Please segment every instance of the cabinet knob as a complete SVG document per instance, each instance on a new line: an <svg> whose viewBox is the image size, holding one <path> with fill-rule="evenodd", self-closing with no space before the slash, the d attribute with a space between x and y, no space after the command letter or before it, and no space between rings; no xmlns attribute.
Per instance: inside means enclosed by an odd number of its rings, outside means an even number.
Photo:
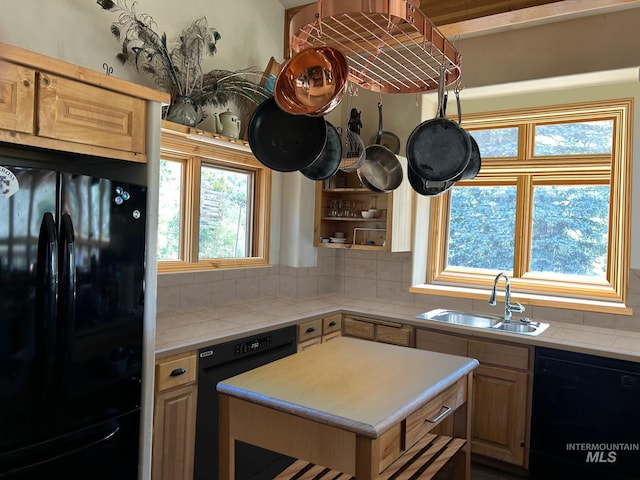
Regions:
<svg viewBox="0 0 640 480"><path fill-rule="evenodd" d="M50 81L48 77L43 77L42 79L42 83L43 85L48 86L50 83Z"/></svg>
<svg viewBox="0 0 640 480"><path fill-rule="evenodd" d="M170 376L175 377L183 374L187 372L186 371L184 368L180 367L181 368L177 368L172 371L171 370Z"/></svg>
<svg viewBox="0 0 640 480"><path fill-rule="evenodd" d="M23 86L28 88L29 86L30 88L30 82L27 80L23 80Z"/></svg>
<svg viewBox="0 0 640 480"><path fill-rule="evenodd" d="M315 327L309 327L306 329L306 333L311 333L316 331Z"/></svg>
<svg viewBox="0 0 640 480"><path fill-rule="evenodd" d="M331 321L330 323L329 321L329 326L331 327L336 326L336 322L335 321Z"/></svg>

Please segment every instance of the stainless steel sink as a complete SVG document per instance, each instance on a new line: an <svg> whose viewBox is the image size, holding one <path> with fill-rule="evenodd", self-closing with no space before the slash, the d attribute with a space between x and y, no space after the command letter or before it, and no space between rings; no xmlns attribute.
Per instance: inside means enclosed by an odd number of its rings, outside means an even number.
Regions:
<svg viewBox="0 0 640 480"><path fill-rule="evenodd" d="M513 320L505 323L502 317L489 315L442 309L436 309L417 315L416 318L441 322L468 326L512 333L535 336L543 332L549 325L545 323L537 322L533 322L527 319L523 320Z"/></svg>
<svg viewBox="0 0 640 480"><path fill-rule="evenodd" d="M479 314L462 312L458 311L441 309L437 309L417 315L417 318L421 318L427 320L433 320L448 323L484 328L492 327L502 322L502 317Z"/></svg>

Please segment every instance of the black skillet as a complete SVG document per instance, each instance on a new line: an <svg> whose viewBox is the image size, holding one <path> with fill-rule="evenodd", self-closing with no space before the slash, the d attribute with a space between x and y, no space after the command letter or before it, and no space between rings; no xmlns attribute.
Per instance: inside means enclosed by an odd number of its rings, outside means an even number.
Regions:
<svg viewBox="0 0 640 480"><path fill-rule="evenodd" d="M276 103L273 96L258 105L250 119L248 127L248 142L253 153L260 162L273 170L284 172L289 172L302 169L313 163L321 154L325 146L327 135L327 130L324 118L290 114L280 109Z"/></svg>
<svg viewBox="0 0 640 480"><path fill-rule="evenodd" d="M327 179L334 175L337 171L340 165L342 158L342 139L336 128L330 122L326 121L327 137L324 149L318 158L307 167L300 169L300 172L306 177L312 180L318 181Z"/></svg>
<svg viewBox="0 0 640 480"><path fill-rule="evenodd" d="M408 180L412 188L419 194L425 196L437 196L447 191L453 186L455 182L451 180L447 181L433 181L424 179L414 172L413 168L409 165L407 171Z"/></svg>
<svg viewBox="0 0 640 480"><path fill-rule="evenodd" d="M452 180L461 175L469 163L472 147L470 136L458 123L444 117L446 72L442 70L438 93L438 116L422 123L415 128L408 138L406 149L406 155L409 163L413 168L415 173L425 180L442 182Z"/></svg>

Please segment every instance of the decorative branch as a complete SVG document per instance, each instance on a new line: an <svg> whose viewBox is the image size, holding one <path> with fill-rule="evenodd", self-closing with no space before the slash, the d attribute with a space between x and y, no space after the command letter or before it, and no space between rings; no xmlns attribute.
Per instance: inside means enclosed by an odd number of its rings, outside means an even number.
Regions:
<svg viewBox="0 0 640 480"><path fill-rule="evenodd" d="M264 74L255 68L250 68L234 71L215 69L203 74L202 65L205 56L213 57L217 52L217 43L222 37L215 28L209 27L206 17L201 17L195 20L181 32L177 44L169 50L166 35L157 33L157 24L149 14L135 12L137 1L121 0L97 0L97 4L105 10L119 13L118 18L110 27L111 34L122 43L120 52L116 57L123 63L133 64L138 71L151 77L159 87L175 96L189 96L200 105L223 106L232 101L244 110L268 97L268 93L260 84Z"/></svg>

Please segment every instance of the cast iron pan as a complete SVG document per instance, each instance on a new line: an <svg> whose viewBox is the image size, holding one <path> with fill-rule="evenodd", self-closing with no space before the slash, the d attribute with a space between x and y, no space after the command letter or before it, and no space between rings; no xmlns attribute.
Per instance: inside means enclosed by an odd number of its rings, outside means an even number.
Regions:
<svg viewBox="0 0 640 480"><path fill-rule="evenodd" d="M419 194L425 196L437 196L447 191L453 186L455 182L451 180L447 181L433 181L424 179L414 172L414 171L410 164L407 173L409 182L413 189Z"/></svg>
<svg viewBox="0 0 640 480"><path fill-rule="evenodd" d="M327 139L323 151L317 159L307 167L300 169L300 172L309 179L317 181L329 178L336 173L340 165L342 158L342 139L336 128L330 122L326 121Z"/></svg>
<svg viewBox="0 0 640 480"><path fill-rule="evenodd" d="M457 123L444 117L446 107L445 86L446 81L444 67L441 74L438 92L438 116L422 123L415 128L408 138L406 149L406 154L409 165L413 167L415 173L425 180L442 182L454 179L463 173L469 162L472 148L469 134Z"/></svg>
<svg viewBox="0 0 640 480"><path fill-rule="evenodd" d="M455 122L445 118L439 117L426 121L416 127L409 137L406 149L406 155L409 163L420 177L432 181L443 181L452 180L463 172L469 163L472 147L469 135Z"/></svg>
<svg viewBox="0 0 640 480"><path fill-rule="evenodd" d="M308 166L318 158L324 149L327 137L327 129L324 118L290 114L280 109L276 103L273 96L258 105L249 121L248 130L248 142L253 153L260 162L273 170L284 172L299 170Z"/></svg>

